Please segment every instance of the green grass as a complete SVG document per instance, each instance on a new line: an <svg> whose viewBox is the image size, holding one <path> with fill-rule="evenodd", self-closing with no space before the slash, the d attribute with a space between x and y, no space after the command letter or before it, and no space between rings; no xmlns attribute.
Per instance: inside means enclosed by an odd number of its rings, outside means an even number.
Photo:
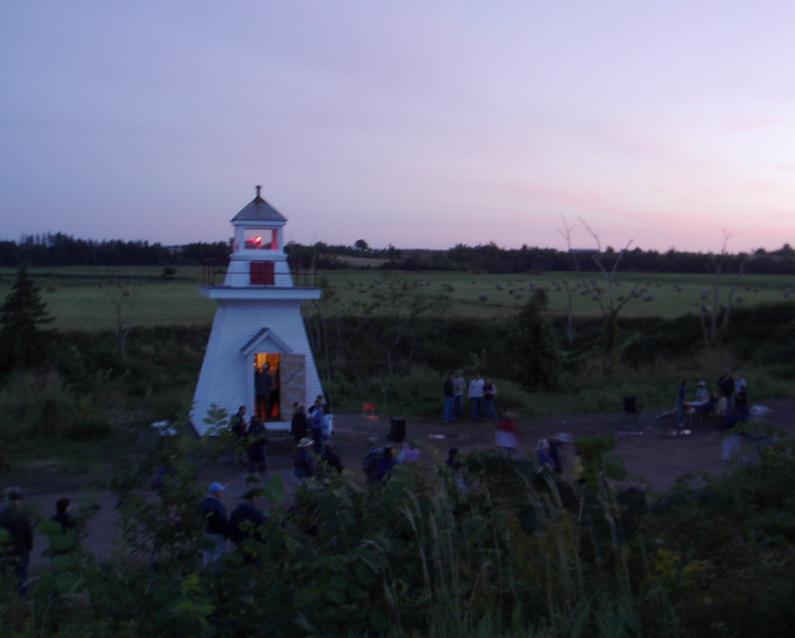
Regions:
<svg viewBox="0 0 795 638"><path fill-rule="evenodd" d="M33 268L29 271L39 286L51 312L56 317L55 328L89 330L112 329L114 325L113 296L119 292L114 285L114 276L124 277L129 283L133 325L139 326L207 324L212 320L215 304L200 295L201 271L200 267L178 267L176 277L169 282L161 278L162 267L61 267L57 268ZM565 280L575 289L573 297L575 314L582 316L599 315L599 305L581 285L577 273L548 273L538 276L528 274L498 275L457 272L395 272L386 276L399 277L421 292L432 296L443 294L449 295L449 310L452 315L489 319L514 313L527 299L530 284L548 289L550 313L561 315L565 313ZM713 284L709 274L694 275L628 273L621 275L621 287L618 294L627 293L639 282L647 288L644 298L632 299L624 309L623 316L671 318L697 312L700 295ZM336 270L319 273L333 285L340 296L340 310L356 312L357 302L367 302L385 276L380 270ZM795 288L795 276L756 275L744 277L735 295L738 307L785 300L785 288ZM4 297L10 289L15 270L3 267L0 271L0 296ZM602 282L599 274L588 273L584 277Z"/></svg>

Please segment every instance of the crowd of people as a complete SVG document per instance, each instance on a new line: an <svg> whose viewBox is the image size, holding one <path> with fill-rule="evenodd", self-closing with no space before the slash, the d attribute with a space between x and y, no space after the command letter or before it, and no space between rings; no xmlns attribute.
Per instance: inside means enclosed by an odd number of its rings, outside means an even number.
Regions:
<svg viewBox="0 0 795 638"><path fill-rule="evenodd" d="M744 426L750 419L750 407L748 397L748 381L738 372L726 369L717 380L711 389L703 379L697 382L692 397L688 389L689 380L683 377L678 386L676 405L675 409L658 415L658 419L674 415L679 432L684 430L688 424L700 419L712 420L719 430L725 431L726 435L723 440L722 460L729 461L738 453L743 438L748 436Z"/></svg>
<svg viewBox="0 0 795 638"><path fill-rule="evenodd" d="M469 401L471 421L478 421L483 418L492 419L497 419L496 401L497 389L493 381L488 378L484 378L478 373L467 383L462 371L448 373L443 384L443 421L448 424L464 417L464 401L465 393Z"/></svg>

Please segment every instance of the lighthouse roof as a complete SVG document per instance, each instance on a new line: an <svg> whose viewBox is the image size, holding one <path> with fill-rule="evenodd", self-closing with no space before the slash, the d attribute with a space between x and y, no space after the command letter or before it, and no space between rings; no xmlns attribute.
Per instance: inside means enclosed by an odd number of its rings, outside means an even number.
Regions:
<svg viewBox="0 0 795 638"><path fill-rule="evenodd" d="M250 202L233 217L231 222L272 222L283 223L288 220L260 195L260 186L256 186L256 197Z"/></svg>

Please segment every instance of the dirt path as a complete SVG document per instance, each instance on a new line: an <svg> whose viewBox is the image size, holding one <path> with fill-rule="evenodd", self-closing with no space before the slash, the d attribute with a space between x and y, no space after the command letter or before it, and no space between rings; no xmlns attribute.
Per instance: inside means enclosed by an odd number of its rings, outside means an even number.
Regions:
<svg viewBox="0 0 795 638"><path fill-rule="evenodd" d="M687 436L675 435L672 421L656 421L652 414L644 414L636 423L624 424L620 414L607 414L566 416L519 423L522 448L530 452L538 439L563 432L575 435L613 433L617 440L617 453L623 459L631 481L638 481L655 490L667 489L683 474L700 472L721 473L732 466L721 461L721 434L711 429L694 430ZM64 495L77 503L88 501L101 506L91 523L85 544L101 559L111 556L115 546L117 519L114 493L91 487L103 477L64 477L43 471L23 482L28 502L44 515L50 516L56 500ZM466 419L452 425L430 420L409 420L406 436L421 448L426 461L436 455L441 463L451 446L464 452L494 447L494 424L485 420L475 424ZM334 442L347 470L357 476L361 475L361 460L368 448L368 439L384 440L389 428L387 419L374 423L355 415L335 415ZM269 443L270 472L282 475L288 500L292 497L298 483L292 473L292 439L284 436ZM246 488L246 474L226 462L207 467L202 473L203 482L219 481L228 486L227 505L231 509ZM795 398L764 402L772 411L770 420L791 436L795 433ZM32 566L42 564L41 552L46 546L46 539L36 535ZM742 454L752 461L755 457L754 447L746 443Z"/></svg>

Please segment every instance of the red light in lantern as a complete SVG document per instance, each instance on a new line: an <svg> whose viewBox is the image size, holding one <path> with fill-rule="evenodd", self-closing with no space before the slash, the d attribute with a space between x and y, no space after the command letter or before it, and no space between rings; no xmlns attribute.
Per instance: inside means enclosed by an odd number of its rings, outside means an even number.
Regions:
<svg viewBox="0 0 795 638"><path fill-rule="evenodd" d="M255 244L260 245L262 241L262 237L261 235L257 235L254 240L255 242Z"/></svg>

